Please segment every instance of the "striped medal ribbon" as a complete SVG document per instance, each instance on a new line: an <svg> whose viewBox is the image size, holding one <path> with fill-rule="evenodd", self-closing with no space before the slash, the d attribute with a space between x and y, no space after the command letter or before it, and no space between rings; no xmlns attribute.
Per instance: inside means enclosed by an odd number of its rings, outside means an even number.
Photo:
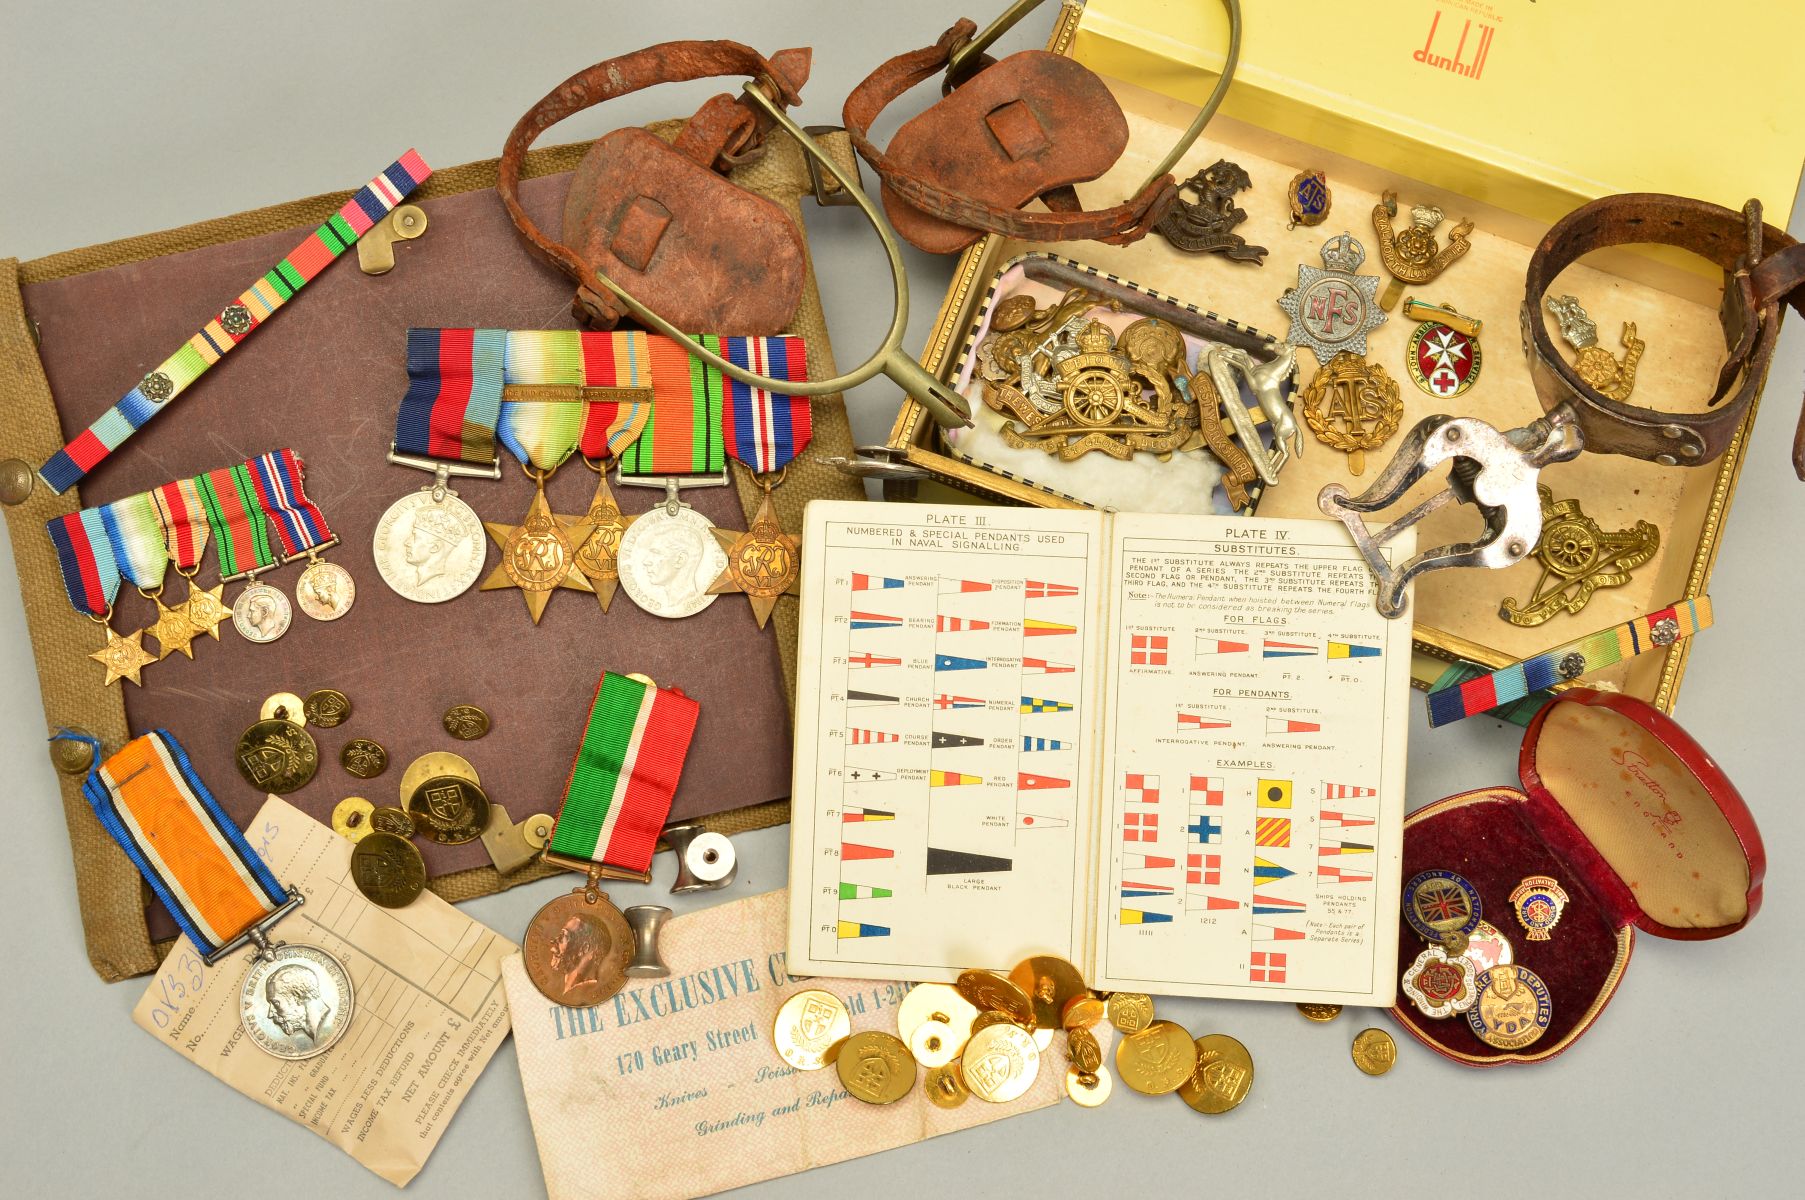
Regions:
<svg viewBox="0 0 1805 1200"><path fill-rule="evenodd" d="M1525 660L1427 694L1429 725L1437 727L1509 705L1530 695L1656 649L1664 649L1714 623L1710 597L1700 596L1588 635Z"/></svg>
<svg viewBox="0 0 1805 1200"><path fill-rule="evenodd" d="M59 495L81 479L237 345L263 325L289 299L392 210L430 175L432 169L411 149L362 188L311 235L220 312L90 426L44 463L38 474Z"/></svg>
<svg viewBox="0 0 1805 1200"><path fill-rule="evenodd" d="M605 672L597 688L580 746L567 781L564 799L545 860L583 872L597 865L615 868L614 876L647 880L654 847L668 814L699 715L699 705L678 690L659 688L648 679Z"/></svg>
<svg viewBox="0 0 1805 1200"><path fill-rule="evenodd" d="M255 483L247 464L216 469L194 479L215 544L221 581L230 582L278 565L280 558L263 517Z"/></svg>
<svg viewBox="0 0 1805 1200"><path fill-rule="evenodd" d="M251 1041L278 1057L301 1059L323 1052L350 1027L352 1001L349 978L342 964L318 947L270 942L267 930L305 901L298 891L285 888L210 793L175 736L160 729L131 740L103 763L97 739L64 729L52 739L86 743L94 757L82 791L102 826L118 842L209 968L242 946L255 945L256 951L238 1008Z"/></svg>

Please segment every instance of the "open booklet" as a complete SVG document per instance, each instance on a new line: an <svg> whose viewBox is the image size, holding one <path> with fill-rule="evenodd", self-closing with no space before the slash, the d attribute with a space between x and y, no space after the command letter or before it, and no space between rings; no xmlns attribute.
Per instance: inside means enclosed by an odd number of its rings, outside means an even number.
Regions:
<svg viewBox="0 0 1805 1200"><path fill-rule="evenodd" d="M1370 576L1339 524L1321 521L816 501L807 507L793 798L789 967L795 973L946 982L968 967L1005 967L1034 952L1070 958L1095 988L1175 995L1390 1005L1394 1000L1411 627L1376 614ZM1395 561L1413 553L1408 535L1386 547Z"/></svg>

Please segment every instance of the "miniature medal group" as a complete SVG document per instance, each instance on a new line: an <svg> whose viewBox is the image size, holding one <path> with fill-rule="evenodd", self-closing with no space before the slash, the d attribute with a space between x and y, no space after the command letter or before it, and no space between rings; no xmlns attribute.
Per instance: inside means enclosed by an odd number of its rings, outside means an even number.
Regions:
<svg viewBox="0 0 1805 1200"><path fill-rule="evenodd" d="M1419 1014L1437 1021L1462 1015L1473 1034L1487 1045L1502 1051L1522 1051L1540 1039L1553 1021L1552 995L1540 975L1519 960L1511 940L1484 916L1480 893L1466 878L1450 870L1421 871L1405 884L1402 914L1408 926L1429 944L1402 973L1401 988ZM1525 878L1509 893L1508 902L1529 942L1549 942L1570 900L1568 895L1553 876L1536 875Z"/></svg>

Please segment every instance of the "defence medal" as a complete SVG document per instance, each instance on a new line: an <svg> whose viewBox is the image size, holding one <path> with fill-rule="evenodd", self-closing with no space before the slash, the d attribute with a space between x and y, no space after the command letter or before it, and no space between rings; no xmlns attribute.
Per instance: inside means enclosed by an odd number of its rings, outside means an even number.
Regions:
<svg viewBox="0 0 1805 1200"><path fill-rule="evenodd" d="M1562 613L1580 613L1598 589L1627 585L1634 569L1650 561L1660 546L1659 528L1639 519L1631 529L1605 532L1594 518L1584 514L1578 499L1555 500L1549 487L1537 485L1543 529L1532 554L1542 569L1529 600L1520 604L1511 596L1500 603L1499 617L1514 625L1532 628Z"/></svg>
<svg viewBox="0 0 1805 1200"><path fill-rule="evenodd" d="M249 582L231 605L233 629L249 641L263 644L280 638L292 623L292 607L286 594L258 580L258 575L280 564L281 558L273 543L249 464L218 469L195 478L197 493L209 524L218 559L222 585L243 578Z"/></svg>
<svg viewBox="0 0 1805 1200"><path fill-rule="evenodd" d="M505 333L497 330L410 328L407 339L408 388L399 406L395 430L387 457L390 463L433 472L433 482L393 502L376 523L371 547L379 576L399 596L418 603L442 603L465 593L481 576L487 549L481 520L450 485L451 477L500 479L500 469L495 447L505 356Z"/></svg>
<svg viewBox="0 0 1805 1200"><path fill-rule="evenodd" d="M1300 225L1308 227L1321 224L1327 218L1332 202L1332 192L1327 186L1325 173L1321 170L1311 169L1299 173L1291 180L1287 190L1290 218L1287 229L1293 229Z"/></svg>
<svg viewBox="0 0 1805 1200"><path fill-rule="evenodd" d="M679 498L679 482L673 477L666 479L666 498L658 506L634 519L632 525L622 534L618 552L620 583L634 603L650 614L667 618L683 618L702 611L716 600L712 585L729 566L727 555L715 538L713 522Z"/></svg>
<svg viewBox="0 0 1805 1200"><path fill-rule="evenodd" d="M501 562L481 586L482 591L519 587L534 625L539 623L553 590L560 587L587 592L594 590L576 563L576 548L587 541L594 528L585 520L553 515L545 497L544 482L549 472L537 473L529 467L526 471L535 481L535 495L522 524L512 526L494 522L483 522L488 534L501 547Z"/></svg>
<svg viewBox="0 0 1805 1200"><path fill-rule="evenodd" d="M1394 223L1398 211L1396 191L1387 189L1373 210L1372 218L1382 263L1393 276L1379 302L1382 309L1388 311L1395 306L1407 284L1424 284L1437 277L1472 247L1468 237L1475 227L1472 221L1463 219L1455 225L1445 246L1439 246L1434 235L1446 216L1438 206L1417 206L1412 208L1410 226L1395 230Z"/></svg>
<svg viewBox="0 0 1805 1200"><path fill-rule="evenodd" d="M530 980L550 1001L571 1007L590 1007L606 1001L622 988L634 951L633 934L624 916L599 887L603 878L650 882L650 859L674 796L700 709L678 689L661 689L648 678L603 672L549 843L541 853L542 862L585 874L585 884L544 906L530 921L523 943L523 958Z"/></svg>
<svg viewBox="0 0 1805 1200"><path fill-rule="evenodd" d="M726 556L727 566L709 587L710 594L746 593L754 616L761 630L765 627L780 595L799 592L801 550L800 539L783 532L771 501L772 484L762 479L764 494L749 531L742 533L715 528L712 532Z"/></svg>
<svg viewBox="0 0 1805 1200"><path fill-rule="evenodd" d="M1598 343L1597 327L1574 296L1565 295L1560 297L1544 296L1544 305L1556 318L1562 336L1576 352L1574 368L1582 382L1594 390L1618 402L1626 402L1633 389L1637 367L1646 347L1638 337L1635 323L1623 322L1622 335L1625 355L1621 363Z"/></svg>
<svg viewBox="0 0 1805 1200"><path fill-rule="evenodd" d="M102 763L98 740L64 730L56 738L88 743L94 758L82 790L103 826L125 850L209 968L247 945L255 948L239 990L239 1019L248 1041L275 1058L305 1060L325 1052L344 1036L354 1019L355 998L349 972L337 958L319 946L270 940L269 931L305 901L299 891L284 888L235 825L226 819L175 737L161 730L137 737Z"/></svg>
<svg viewBox="0 0 1805 1200"><path fill-rule="evenodd" d="M1320 364L1328 362L1343 350L1364 356L1367 348L1367 334L1388 319L1376 301L1379 277L1356 274L1365 260L1365 249L1346 231L1326 242L1320 252L1323 268L1299 264L1297 285L1284 293L1277 303L1292 318L1286 340L1294 346L1307 346L1314 351Z"/></svg>
<svg viewBox="0 0 1805 1200"><path fill-rule="evenodd" d="M1406 353L1406 366L1411 379L1424 392L1439 399L1450 399L1461 395L1475 383L1481 371L1482 355L1476 334L1432 318L1419 324L1411 336ZM1408 318L1412 313L1412 305L1407 301L1405 313Z"/></svg>
<svg viewBox="0 0 1805 1200"><path fill-rule="evenodd" d="M1344 351L1319 368L1309 384L1301 392L1299 406L1312 433L1326 445L1346 453L1349 472L1357 477L1363 473L1365 452L1380 447L1398 430L1404 410L1398 386L1380 365Z"/></svg>

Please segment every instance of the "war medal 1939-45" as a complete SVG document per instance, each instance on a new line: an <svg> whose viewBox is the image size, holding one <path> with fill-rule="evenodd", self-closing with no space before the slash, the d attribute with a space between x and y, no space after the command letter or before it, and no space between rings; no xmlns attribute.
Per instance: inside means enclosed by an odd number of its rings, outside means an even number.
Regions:
<svg viewBox="0 0 1805 1200"><path fill-rule="evenodd" d="M162 730L135 738L102 763L96 740L65 731L58 738L87 743L94 752L84 792L158 894L207 967L217 966L236 949L249 946L255 950L238 990L238 1015L247 1040L261 1051L282 1059L307 1059L323 1053L344 1037L354 1020L354 992L346 965L321 947L272 941L268 931L304 902L301 892L283 888L262 858L213 801L179 742ZM156 846L154 855L141 853L145 844Z"/></svg>

